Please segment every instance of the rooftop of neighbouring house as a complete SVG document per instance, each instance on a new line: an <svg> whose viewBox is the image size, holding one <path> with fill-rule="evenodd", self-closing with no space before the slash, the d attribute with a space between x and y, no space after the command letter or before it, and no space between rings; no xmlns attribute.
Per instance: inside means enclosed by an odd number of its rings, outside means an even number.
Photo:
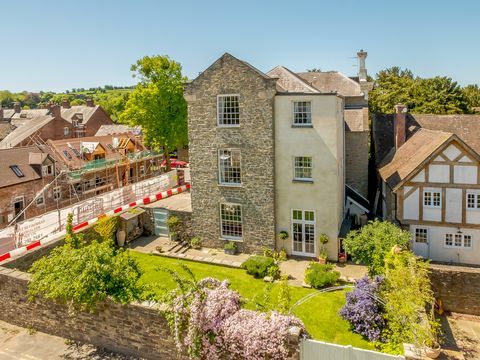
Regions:
<svg viewBox="0 0 480 360"><path fill-rule="evenodd" d="M114 124L110 125L101 125L95 136L116 135L118 134L131 133L138 136L142 134L142 127L140 126L131 126L119 124Z"/></svg>

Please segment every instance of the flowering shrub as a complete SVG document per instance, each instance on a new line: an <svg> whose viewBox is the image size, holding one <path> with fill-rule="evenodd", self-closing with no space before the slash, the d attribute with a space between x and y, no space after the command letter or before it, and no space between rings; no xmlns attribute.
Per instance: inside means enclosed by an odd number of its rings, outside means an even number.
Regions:
<svg viewBox="0 0 480 360"><path fill-rule="evenodd" d="M206 278L197 282L187 267L187 271L191 275L191 279L183 279L177 274L171 272L178 285L177 289L173 291L166 297L168 310L166 314L175 337L177 345L179 351L187 350L191 358L199 358L212 360L228 358L239 359L284 359L288 353L287 342L289 329L294 325L304 330L303 323L294 317L283 315L273 312L268 314L249 310L241 310L240 294L230 289L228 281L222 281L212 278Z"/></svg>
<svg viewBox="0 0 480 360"><path fill-rule="evenodd" d="M242 309L227 319L224 324L223 335L226 353L228 358L260 360L261 359L286 359L289 352L285 341L288 337L289 329L294 326L303 328L301 321L294 317L283 315L273 312L269 314L265 313L260 313L255 311Z"/></svg>
<svg viewBox="0 0 480 360"><path fill-rule="evenodd" d="M385 325L381 305L376 299L383 281L383 277L376 276L372 281L367 276L357 281L355 289L346 295L346 304L340 311L340 315L350 323L354 331L362 335L371 341L379 341L381 337L382 329Z"/></svg>

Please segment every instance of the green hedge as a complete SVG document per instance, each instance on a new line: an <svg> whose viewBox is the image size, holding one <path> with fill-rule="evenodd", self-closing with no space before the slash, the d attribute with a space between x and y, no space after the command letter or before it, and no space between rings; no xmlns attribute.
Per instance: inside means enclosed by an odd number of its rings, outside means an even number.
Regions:
<svg viewBox="0 0 480 360"><path fill-rule="evenodd" d="M257 278L263 278L266 276L271 276L275 278L279 277L279 271L278 266L275 262L273 258L261 256L253 256L248 259L242 264L242 268L246 269L247 273Z"/></svg>

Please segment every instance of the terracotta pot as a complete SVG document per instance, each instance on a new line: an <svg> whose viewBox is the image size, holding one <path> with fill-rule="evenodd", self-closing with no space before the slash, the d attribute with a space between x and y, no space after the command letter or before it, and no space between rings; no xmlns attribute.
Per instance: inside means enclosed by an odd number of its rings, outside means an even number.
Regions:
<svg viewBox="0 0 480 360"><path fill-rule="evenodd" d="M435 348L434 346L433 348L424 344L424 346L425 356L431 359L437 359L441 352L441 348L440 345L436 344Z"/></svg>
<svg viewBox="0 0 480 360"><path fill-rule="evenodd" d="M346 261L346 257L339 257L339 263L345 263Z"/></svg>
<svg viewBox="0 0 480 360"><path fill-rule="evenodd" d="M117 241L117 245L121 247L123 247L125 243L126 235L125 231L121 230L118 230L116 234Z"/></svg>
<svg viewBox="0 0 480 360"><path fill-rule="evenodd" d="M236 253L236 249L224 249L225 254L231 255L235 255Z"/></svg>
<svg viewBox="0 0 480 360"><path fill-rule="evenodd" d="M325 258L318 258L318 262L321 264L325 264L327 263L327 259Z"/></svg>

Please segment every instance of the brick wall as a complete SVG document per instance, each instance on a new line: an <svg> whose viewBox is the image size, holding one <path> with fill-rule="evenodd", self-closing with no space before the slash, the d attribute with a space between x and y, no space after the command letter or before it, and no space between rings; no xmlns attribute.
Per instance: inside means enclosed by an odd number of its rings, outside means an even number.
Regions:
<svg viewBox="0 0 480 360"><path fill-rule="evenodd" d="M192 218L195 235L200 237L204 245L212 247L223 247L225 240L221 240L219 208L221 203L233 203L242 205L243 241L238 244L240 251L256 252L261 250L263 246L275 247L274 192L274 149L273 118L274 96L276 92L275 80L264 77L251 67L226 53L187 87L185 94L188 104L189 152L192 187ZM238 187L219 186L218 175L218 149L240 148L241 158L242 185ZM239 94L240 114L240 126L235 128L223 128L217 126L217 96L221 94Z"/></svg>
<svg viewBox="0 0 480 360"><path fill-rule="evenodd" d="M436 298L442 300L444 308L449 311L476 315L480 315L480 268L431 264L431 276L432 286Z"/></svg>
<svg viewBox="0 0 480 360"><path fill-rule="evenodd" d="M82 342L86 342L112 351L148 359L171 359L176 357L176 348L166 320L157 309L144 305L134 304L123 306L110 303L101 305L96 313L76 312L70 314L64 305L48 301L39 301L31 302L27 301L27 290L28 274L0 266L0 319L13 324L24 327L30 327L43 332Z"/></svg>
<svg viewBox="0 0 480 360"><path fill-rule="evenodd" d="M345 151L346 183L356 190L360 192L364 197L368 197L368 184L369 150L369 132L359 132L345 131Z"/></svg>

